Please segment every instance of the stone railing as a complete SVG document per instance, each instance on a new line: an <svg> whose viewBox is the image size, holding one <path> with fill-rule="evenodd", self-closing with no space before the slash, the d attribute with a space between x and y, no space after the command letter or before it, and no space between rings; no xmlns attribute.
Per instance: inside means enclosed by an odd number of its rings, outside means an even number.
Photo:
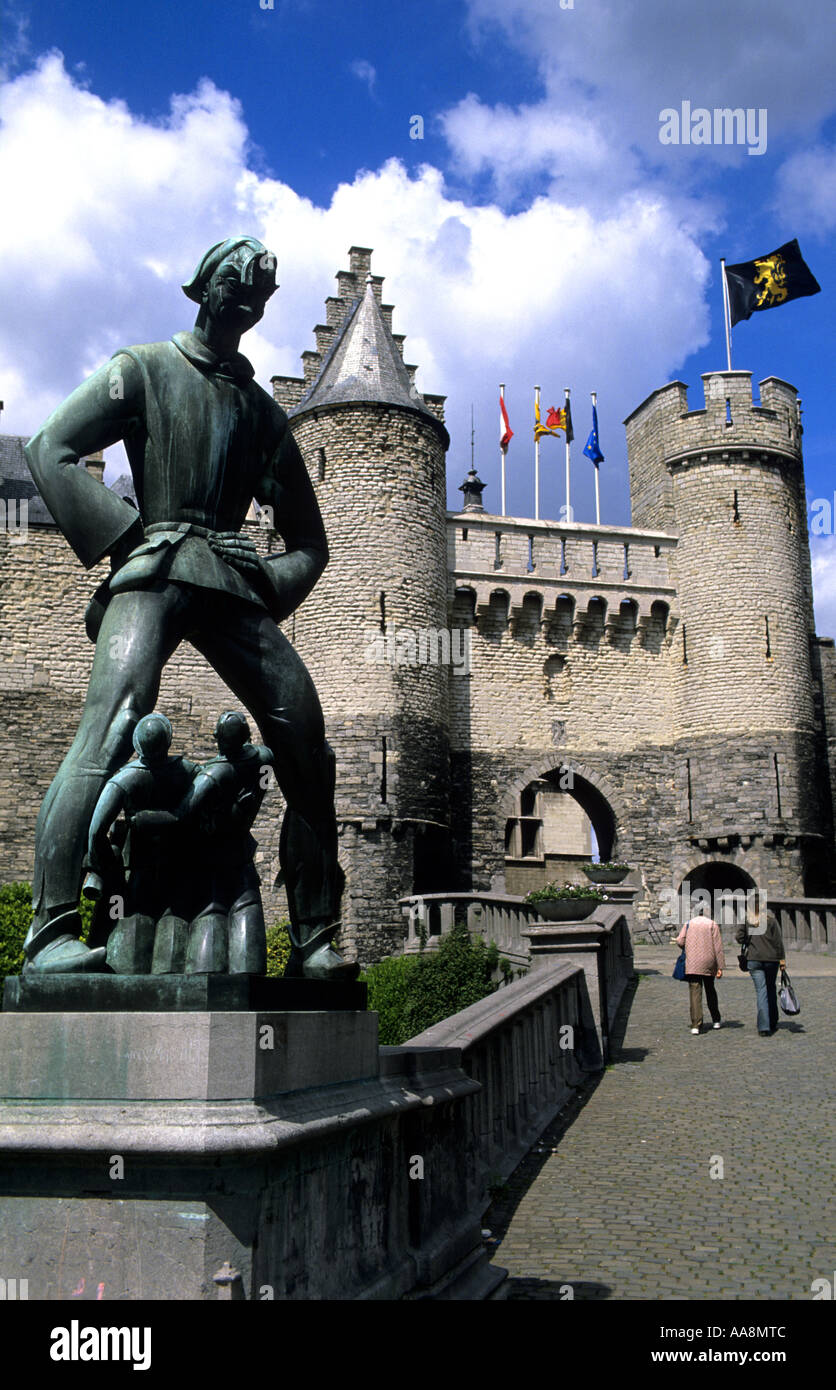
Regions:
<svg viewBox="0 0 836 1390"><path fill-rule="evenodd" d="M459 1048L463 1070L480 1085L479 1091L465 1099L465 1143L478 1153L486 1187L506 1179L590 1070L600 1069L602 1060L584 972L566 961L552 962L409 1040L401 1050Z"/></svg>
<svg viewBox="0 0 836 1390"><path fill-rule="evenodd" d="M811 898L775 898L769 895L768 907L775 913L780 925L786 950L801 950L830 953L836 951L836 900Z"/></svg>
<svg viewBox="0 0 836 1390"><path fill-rule="evenodd" d="M405 954L416 953L423 949L436 949L443 936L450 931L455 922L465 922L471 935L478 935L488 942L494 941L501 953L517 968L529 965L530 950L524 934L527 927L540 920L534 907L515 896L487 893L457 892L416 895L401 899L400 906L407 919L407 931L404 947Z"/></svg>
<svg viewBox="0 0 836 1390"><path fill-rule="evenodd" d="M597 1024L602 1055L609 1059L609 1031L626 984L634 971L631 937L633 886L618 885L605 888L609 898L616 900L600 907L591 917L581 921L551 922L539 916L535 907L519 897L498 894L460 893L416 895L399 901L408 923L404 952L412 955L423 949L436 950L441 940L457 920L465 923L471 933L494 943L515 968L540 968L558 954L585 970L589 995Z"/></svg>
<svg viewBox="0 0 836 1390"><path fill-rule="evenodd" d="M529 941L531 970L533 974L551 965L556 955L584 970L592 1010L598 1027L601 1051L605 1061L609 1061L610 1052L609 1041L611 1027L628 981L634 974L632 947L628 916L629 908L624 903L600 907L591 917L578 922L548 922L538 919L525 930Z"/></svg>

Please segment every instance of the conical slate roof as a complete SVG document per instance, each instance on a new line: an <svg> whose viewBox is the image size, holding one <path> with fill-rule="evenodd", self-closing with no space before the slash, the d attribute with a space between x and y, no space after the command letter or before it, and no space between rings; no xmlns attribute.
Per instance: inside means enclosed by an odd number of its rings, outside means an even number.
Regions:
<svg viewBox="0 0 836 1390"><path fill-rule="evenodd" d="M310 391L290 414L294 416L312 409L338 404L361 402L385 403L417 411L440 425L438 419L427 407L421 395L413 386L396 344L382 316L369 274L364 297L353 304Z"/></svg>

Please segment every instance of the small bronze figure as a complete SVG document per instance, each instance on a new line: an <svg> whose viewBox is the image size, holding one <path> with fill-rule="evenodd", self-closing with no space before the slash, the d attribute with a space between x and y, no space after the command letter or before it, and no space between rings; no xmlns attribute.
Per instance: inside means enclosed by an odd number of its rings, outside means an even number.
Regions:
<svg viewBox="0 0 836 1390"><path fill-rule="evenodd" d="M116 974L148 974L183 968L185 940L193 912L194 874L178 811L199 768L189 759L168 755L172 734L169 721L157 712L140 719L133 734L133 746L139 757L125 765L107 782L96 805L89 832L88 871L83 890L86 896L99 899L101 915L121 877L125 883L120 894L122 907L107 937L107 964ZM129 829L122 853L112 845L108 833L122 813ZM101 931L100 923L94 920L94 940ZM180 959L170 964L178 942Z"/></svg>

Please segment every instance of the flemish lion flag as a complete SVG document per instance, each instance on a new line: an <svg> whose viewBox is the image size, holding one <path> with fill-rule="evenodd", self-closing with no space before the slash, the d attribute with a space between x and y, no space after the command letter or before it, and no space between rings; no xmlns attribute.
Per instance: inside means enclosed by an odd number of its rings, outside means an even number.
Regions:
<svg viewBox="0 0 836 1390"><path fill-rule="evenodd" d="M732 326L742 320L749 319L752 313L774 307L796 298L808 296L820 292L820 287L802 257L797 239L793 239L773 252L749 262L725 266Z"/></svg>
<svg viewBox="0 0 836 1390"><path fill-rule="evenodd" d="M574 437L573 432L570 407L567 400L565 407L560 409L550 408L547 418L547 424L550 428L551 433L558 429L565 431L566 443L571 443Z"/></svg>

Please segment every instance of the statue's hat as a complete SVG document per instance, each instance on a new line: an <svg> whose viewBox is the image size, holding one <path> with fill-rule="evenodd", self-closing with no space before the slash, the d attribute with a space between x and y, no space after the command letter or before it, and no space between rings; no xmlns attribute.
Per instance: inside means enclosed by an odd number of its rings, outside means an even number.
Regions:
<svg viewBox="0 0 836 1390"><path fill-rule="evenodd" d="M242 282L251 286L257 273L265 285L269 285L269 295L278 287L275 280L276 258L259 240L248 236L230 237L211 247L202 258L190 280L182 285L184 293L194 302L201 303L203 289L222 262L237 251L247 248L252 252L248 258L240 257Z"/></svg>

